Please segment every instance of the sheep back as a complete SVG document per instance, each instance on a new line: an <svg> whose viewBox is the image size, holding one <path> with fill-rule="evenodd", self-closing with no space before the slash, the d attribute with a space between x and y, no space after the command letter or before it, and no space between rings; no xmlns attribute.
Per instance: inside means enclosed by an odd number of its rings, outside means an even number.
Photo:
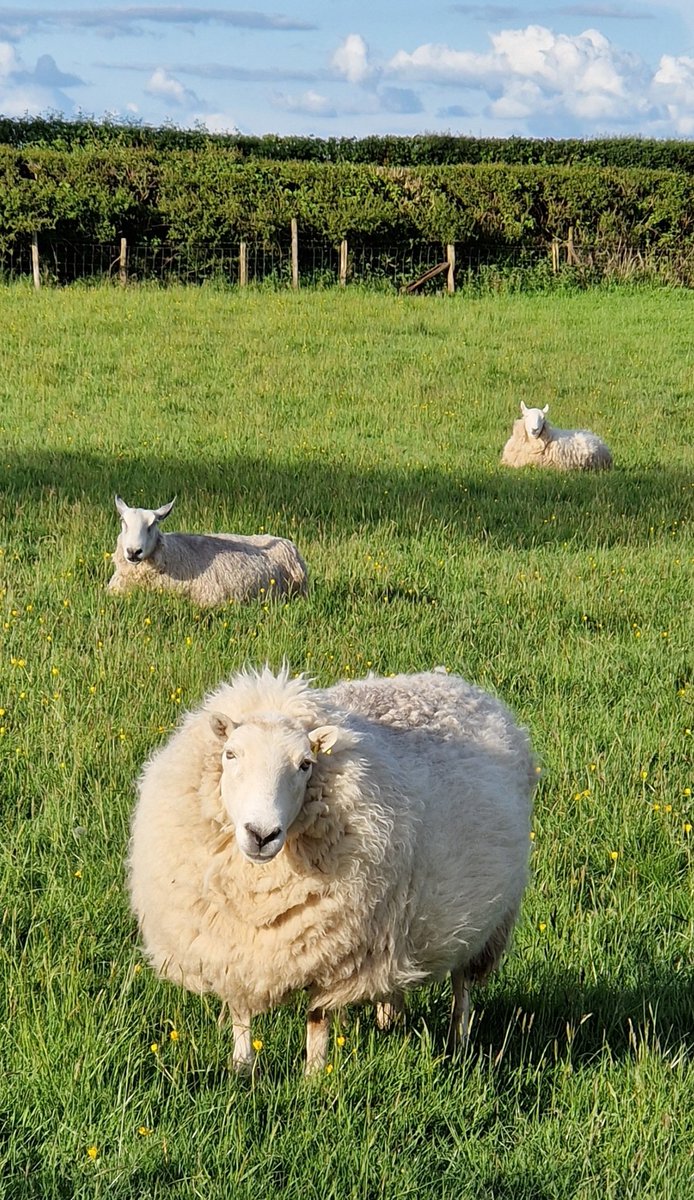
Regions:
<svg viewBox="0 0 694 1200"><path fill-rule="evenodd" d="M231 602L285 595L305 595L307 588L307 569L297 547L287 539L266 535L206 534L162 533L154 554L147 560L134 564L125 560L120 535L113 558L115 569L108 589L120 594L136 589L172 591L184 595L201 606L213 606Z"/></svg>
<svg viewBox="0 0 694 1200"><path fill-rule="evenodd" d="M547 421L538 438L528 437L522 417L514 422L511 436L504 447L501 458L502 465L519 468L527 466L549 467L558 470L593 470L608 469L612 467L612 455L607 445L599 436L588 430L566 430L555 428Z"/></svg>

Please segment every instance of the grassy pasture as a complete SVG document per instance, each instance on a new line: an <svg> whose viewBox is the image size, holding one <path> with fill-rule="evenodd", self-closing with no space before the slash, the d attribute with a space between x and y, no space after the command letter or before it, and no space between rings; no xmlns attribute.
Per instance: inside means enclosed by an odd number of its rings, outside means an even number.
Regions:
<svg viewBox="0 0 694 1200"><path fill-rule="evenodd" d="M694 418L692 395L694 295L645 291L442 301L362 294L80 290L41 292L0 290L0 534L3 637L0 730L0 1197L216 1198L550 1200L694 1197L693 574ZM137 770L185 708L242 663L284 660L327 684L344 675L421 669L442 663L504 696L531 730L543 767L534 820L533 877L511 955L489 989L477 995L472 1042L460 1064L441 1059L449 999L445 986L412 995L404 1028L379 1037L369 1010L351 1012L325 1078L307 1085L301 1076L302 1005L259 1019L260 1069L250 1084L229 1075L230 1032L216 1028L217 1006L156 981L141 961L124 891L123 864ZM202 612L170 597L113 599L104 592L117 530L113 492L134 504L157 505L179 494L170 528L268 530L295 538L312 568L312 590L307 601ZM616 470L593 478L502 471L497 460L520 401L550 405L550 420L600 431L614 450Z"/></svg>

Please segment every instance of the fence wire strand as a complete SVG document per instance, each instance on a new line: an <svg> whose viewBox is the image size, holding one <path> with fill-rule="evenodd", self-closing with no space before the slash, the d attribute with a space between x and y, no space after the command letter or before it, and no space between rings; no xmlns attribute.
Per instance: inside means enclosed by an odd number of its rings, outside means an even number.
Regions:
<svg viewBox="0 0 694 1200"><path fill-rule="evenodd" d="M457 286L513 286L534 275L539 282L554 275L568 275L586 284L606 279L632 279L649 276L690 287L694 285L694 249L681 249L668 253L618 242L611 245L554 243L547 241L516 244L460 243L455 246L455 276ZM241 250L245 247L247 283L290 286L293 278L290 234L272 241L207 245L173 245L162 243L135 243L126 245L125 277L129 283L141 283L238 286L241 282ZM447 258L445 245L415 241L390 242L354 237L348 242L347 283L405 288ZM39 235L40 278L46 284L62 285L78 282L121 281L121 242L91 242L71 241ZM340 248L323 240L300 237L298 248L298 276L301 286L336 286L340 281ZM11 281L32 275L31 241L28 237L17 241L0 253L0 280ZM446 286L444 274L425 286L430 290L441 290Z"/></svg>

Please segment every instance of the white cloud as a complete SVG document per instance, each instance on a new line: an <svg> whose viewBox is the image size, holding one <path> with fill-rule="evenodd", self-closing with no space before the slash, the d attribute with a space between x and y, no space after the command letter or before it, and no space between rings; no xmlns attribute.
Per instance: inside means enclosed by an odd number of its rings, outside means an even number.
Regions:
<svg viewBox="0 0 694 1200"><path fill-rule="evenodd" d="M320 117L337 117L337 110L331 101L325 96L313 90L309 90L299 95L276 95L275 100L278 106L289 112Z"/></svg>
<svg viewBox="0 0 694 1200"><path fill-rule="evenodd" d="M176 77L172 75L163 67L157 67L153 72L144 90L147 94L180 107L188 107L199 102L195 93L185 87Z"/></svg>
<svg viewBox="0 0 694 1200"><path fill-rule="evenodd" d="M499 119L514 121L561 116L594 125L627 125L652 113L652 104L648 97L650 71L639 57L620 50L598 31L588 30L576 36L557 34L541 25L531 25L523 29L508 29L491 36L491 51L484 53L456 50L446 45L424 44L410 53L400 49L387 64L387 72L402 79L457 86L484 91L490 99L489 114Z"/></svg>
<svg viewBox="0 0 694 1200"><path fill-rule="evenodd" d="M222 112L201 112L194 115L193 121L195 125L203 126L209 133L226 134L239 133L238 127L233 119L229 114Z"/></svg>
<svg viewBox="0 0 694 1200"><path fill-rule="evenodd" d="M678 135L685 136L694 135L694 57L663 55L653 79L653 92L664 104L670 121Z"/></svg>
<svg viewBox="0 0 694 1200"><path fill-rule="evenodd" d="M332 67L349 82L360 84L365 82L373 72L369 64L369 56L368 47L364 39L358 34L349 34L334 53L331 62Z"/></svg>
<svg viewBox="0 0 694 1200"><path fill-rule="evenodd" d="M67 87L80 86L84 83L79 77L62 72L51 55L41 55L32 70L25 68L13 45L0 40L0 112L9 117L18 117L27 114L36 115L50 111L72 115L75 111L74 101L63 89Z"/></svg>

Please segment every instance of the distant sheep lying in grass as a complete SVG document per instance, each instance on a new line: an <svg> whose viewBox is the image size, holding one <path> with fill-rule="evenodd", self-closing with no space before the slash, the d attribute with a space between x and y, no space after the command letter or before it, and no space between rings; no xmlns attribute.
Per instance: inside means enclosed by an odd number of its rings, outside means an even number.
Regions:
<svg viewBox="0 0 694 1200"><path fill-rule="evenodd" d="M608 469L612 467L612 455L606 444L594 433L584 430L566 430L554 428L546 419L549 405L542 408L528 408L521 402L521 418L514 422L512 435L505 445L501 460L502 464L512 467L536 466L553 468L559 470L591 470Z"/></svg>
<svg viewBox="0 0 694 1200"><path fill-rule="evenodd" d="M454 1005L448 1044L453 1050L467 1034L470 983L483 981L499 963L516 919L527 877L531 799L537 777L528 737L501 702L456 676L437 672L343 682L323 690L267 669L241 673L209 695L147 763L141 775L129 857L130 894L147 955L158 974L197 993L217 993L233 1019L235 1068L247 1072L254 1062L251 1018L305 990L309 996L306 1072L322 1069L327 1054L330 1012L352 1002L379 1001L379 1023L386 1024L406 990L422 982L452 976Z"/></svg>
<svg viewBox="0 0 694 1200"><path fill-rule="evenodd" d="M109 582L109 590L121 594L136 588L173 591L186 596L200 606L214 606L230 601L246 601L260 596L306 594L307 572L305 564L295 545L289 540L268 535L247 536L223 533L206 534L164 533L158 523L168 516L175 500L155 510L131 508L117 495L115 501L122 527L112 559L116 568Z"/></svg>

